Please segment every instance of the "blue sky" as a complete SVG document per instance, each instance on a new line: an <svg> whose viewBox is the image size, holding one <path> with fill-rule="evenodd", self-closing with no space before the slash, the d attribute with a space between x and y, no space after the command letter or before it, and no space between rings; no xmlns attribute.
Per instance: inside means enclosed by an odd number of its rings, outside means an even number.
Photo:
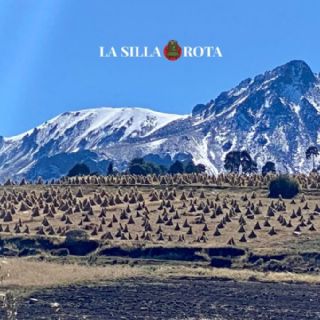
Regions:
<svg viewBox="0 0 320 320"><path fill-rule="evenodd" d="M320 61L319 56L320 4L318 0L301 1L277 0L260 1L252 0L169 0L66 0L30 0L26 1L2 0L0 4L0 135L9 136L23 132L65 111L101 106L124 106L147 107L158 111L182 114L190 113L194 105L207 102L215 97L222 91L230 89L243 79L248 78L294 59L304 59L316 73L320 71ZM170 62L164 59L99 59L99 46L163 46L171 39L175 39L182 45L219 45L224 55L223 59L181 59L175 62Z"/></svg>

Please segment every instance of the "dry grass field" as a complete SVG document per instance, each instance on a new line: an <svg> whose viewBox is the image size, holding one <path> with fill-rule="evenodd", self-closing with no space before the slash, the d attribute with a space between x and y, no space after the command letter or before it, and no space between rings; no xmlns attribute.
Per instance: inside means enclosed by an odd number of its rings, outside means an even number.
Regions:
<svg viewBox="0 0 320 320"><path fill-rule="evenodd" d="M28 184L25 180L18 183L8 182L0 188L0 226L1 256L31 256L40 257L48 262L54 263L69 260L64 257L76 255L85 257L82 263L96 264L98 269L106 260L101 259L96 263L98 257L109 257L107 264L118 263L116 258L130 258L124 264L136 265L136 258L161 260L160 266L169 268L173 266L166 262L180 260L188 268L195 264L197 268L206 266L264 271L310 272L317 277L319 268L320 224L320 207L319 176L315 175L294 177L300 182L301 191L294 199L268 198L268 184L273 177L224 175L213 177L192 174L161 177L152 176L148 177L136 176L66 178L48 183ZM95 269L92 273L93 279L99 274L103 277L108 270ZM85 266L80 266L76 274L86 273ZM141 269L133 270L128 267L127 272L131 271L138 276ZM70 236L72 230L81 230L80 234ZM272 259L285 260L289 261L273 263ZM89 279L86 275L74 280ZM41 282L53 283L49 278ZM66 269L65 275L69 274L71 269ZM260 279L264 277L258 275L254 278ZM13 278L18 283L19 276ZM145 269L142 273L149 274ZM15 265L21 258L17 258ZM193 273L186 270L187 274Z"/></svg>
<svg viewBox="0 0 320 320"><path fill-rule="evenodd" d="M145 278L146 279L159 280L176 278L178 279L187 276L191 278L226 279L240 281L279 282L296 283L320 284L320 277L316 275L291 273L285 272L261 272L250 270L235 270L224 268L190 267L186 266L168 265L163 264L150 266L146 265L131 267L127 265L123 265L91 266L75 264L65 264L49 262L23 258L5 258L0 261L2 280L0 287L16 289L23 288L35 289L70 285L72 284L95 283L102 281L109 281L116 282L120 280Z"/></svg>
<svg viewBox="0 0 320 320"><path fill-rule="evenodd" d="M214 185L209 178L182 183L183 180L166 184L160 183L140 184L136 181L116 181L112 184L101 184L98 180L79 181L63 181L53 185L35 184L7 185L0 187L0 235L33 235L57 238L64 238L68 230L79 229L85 231L88 237L111 245L130 246L146 245L215 247L229 245L247 247L257 250L275 250L294 247L296 243L320 239L320 193L317 185L319 178L316 176L300 184L306 186L294 200L268 198L267 183L266 178L255 177L256 181L245 178L232 182L232 177L226 176Z"/></svg>
<svg viewBox="0 0 320 320"><path fill-rule="evenodd" d="M308 315L307 319L315 319L318 315L313 302L306 306L298 293L302 290L313 301L320 283L320 175L295 175L302 191L294 199L268 198L268 184L274 177L225 175L213 176L191 174L160 177L155 176L79 177L30 184L24 180L18 183L7 181L0 189L0 284L3 300L0 316L6 315L8 319L22 319L26 317L42 318L73 319L74 313L94 315L94 319L105 319L101 312L108 312L108 318L131 318L133 308L136 317L143 320L149 307L144 305L145 298L144 289L149 295L154 319L162 319L164 315L172 314L184 319L193 314L203 314L208 316L212 313L209 295L215 295L217 301L212 304L223 320L228 313L231 319L237 319L239 303L243 305L243 312L251 320L267 310L261 319L268 319L269 315L279 314L284 319L300 319L294 310L303 308ZM181 290L188 292L188 304L182 308L168 308L156 302L161 299L165 302L169 291L175 304L181 304ZM254 309L247 309L247 295L252 296ZM279 306L275 309L264 298L278 300ZM100 300L103 294L111 297L98 304L86 302ZM123 294L131 301L124 300L119 313L119 300L123 299ZM84 308L80 312L78 299L83 299ZM231 299L229 308L223 304L224 299ZM74 299L68 294L71 289L78 298ZM195 311L193 301L199 301L199 308ZM37 298L29 301L29 296L34 293ZM260 296L261 289L265 291L264 296Z"/></svg>

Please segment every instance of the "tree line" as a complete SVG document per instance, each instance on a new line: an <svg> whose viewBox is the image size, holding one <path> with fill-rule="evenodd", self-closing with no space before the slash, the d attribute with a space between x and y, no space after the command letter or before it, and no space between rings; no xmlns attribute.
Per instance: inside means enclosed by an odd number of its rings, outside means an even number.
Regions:
<svg viewBox="0 0 320 320"><path fill-rule="evenodd" d="M206 167L202 164L195 164L192 160L184 162L177 160L167 167L163 165L152 162L145 161L143 158L134 158L129 162L127 171L123 173L126 173L139 175L143 175L154 174L161 175L165 174L202 173L206 171ZM70 170L67 175L70 177L80 175L90 175L98 174L95 172L90 172L90 168L84 163L78 163L72 168ZM110 162L106 171L106 175L113 175L118 173L113 166L113 162Z"/></svg>
<svg viewBox="0 0 320 320"><path fill-rule="evenodd" d="M258 167L256 161L255 162L247 150L241 151L231 151L227 153L224 161L224 167L228 172L235 173L246 173L244 174L257 173L258 171ZM261 172L263 176L269 173L276 173L276 167L275 163L271 161L267 161L262 168Z"/></svg>
<svg viewBox="0 0 320 320"><path fill-rule="evenodd" d="M205 165L201 164L196 165L192 160L188 161L181 161L177 160L168 167L157 163L145 161L143 158L134 158L129 163L126 173L140 175L156 174L159 175L165 174L202 173L206 171ZM231 173L240 173L249 174L258 172L258 167L256 162L246 150L240 151L231 151L226 154L224 161L224 169ZM95 172L91 172L88 166L83 163L78 163L68 172L67 176L86 175L90 175L98 174ZM318 146L311 146L306 149L305 155L307 160L312 160L313 171L317 171L320 170L320 166L316 166L315 160L319 153ZM273 161L268 161L262 166L261 173L264 176L269 173L276 173L276 165ZM106 174L111 175L119 173L113 168L113 162L110 162L107 169Z"/></svg>
<svg viewBox="0 0 320 320"><path fill-rule="evenodd" d="M243 173L257 173L258 171L257 164L250 155L248 151L245 150L241 151L231 151L227 153L224 162L224 168L229 172L238 173L242 172ZM306 149L305 155L307 160L312 160L312 164L313 170L311 171L316 171L320 170L320 166L316 167L315 160L319 154L319 150L317 146L311 146ZM261 173L264 176L269 173L276 173L276 165L273 161L268 161L262 166Z"/></svg>
<svg viewBox="0 0 320 320"><path fill-rule="evenodd" d="M184 162L177 160L168 167L161 165L156 164L152 162L147 162L142 158L134 158L129 164L128 169L128 173L133 174L141 175L154 174L176 174L181 173L179 174L188 173L201 173L206 171L206 167L202 164L195 165L192 160L188 161L184 161Z"/></svg>

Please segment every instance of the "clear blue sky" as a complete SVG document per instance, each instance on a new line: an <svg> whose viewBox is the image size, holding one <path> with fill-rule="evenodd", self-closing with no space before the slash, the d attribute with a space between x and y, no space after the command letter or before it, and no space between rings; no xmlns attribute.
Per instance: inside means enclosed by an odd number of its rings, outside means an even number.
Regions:
<svg viewBox="0 0 320 320"><path fill-rule="evenodd" d="M320 22L320 1L270 0L175 0L38 0L0 0L0 135L9 136L25 131L64 111L100 106L125 106L148 107L159 111L183 114L190 113L194 105L206 102L214 98L222 91L229 89L242 80L287 62L293 59L304 59L316 73L320 71L320 42L319 38ZM175 39L182 45L219 45L224 55L223 59L196 59L171 62L161 59L100 59L98 55L99 46L139 45L162 46L170 39Z"/></svg>

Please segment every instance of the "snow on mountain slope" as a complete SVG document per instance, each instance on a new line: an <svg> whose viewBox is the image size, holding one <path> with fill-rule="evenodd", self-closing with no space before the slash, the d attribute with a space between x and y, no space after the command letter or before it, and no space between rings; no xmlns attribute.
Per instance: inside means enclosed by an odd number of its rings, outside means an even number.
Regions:
<svg viewBox="0 0 320 320"><path fill-rule="evenodd" d="M209 146L215 154L219 154L222 159L229 150L248 149L261 167L266 160L274 160L281 171L301 171L310 170L310 165L305 158L305 150L311 145L318 145L318 133L320 129L320 117L319 113L320 97L319 79L305 62L296 60L279 67L262 75L258 75L253 79L247 79L231 90L220 95L205 108L197 116L202 126L206 123L210 126L212 139ZM215 167L222 168L222 162L216 163Z"/></svg>
<svg viewBox="0 0 320 320"><path fill-rule="evenodd" d="M156 112L148 109L138 108L104 108L89 109L71 112L66 112L40 125L34 129L13 137L3 138L0 144L0 176L8 177L11 173L13 168L16 175L22 175L28 172L32 164L44 156L53 156L62 152L66 153L77 152L81 150L99 150L104 153L107 146L111 146L117 143L135 140L149 135L167 124L176 120L185 118L186 116Z"/></svg>
<svg viewBox="0 0 320 320"><path fill-rule="evenodd" d="M118 141L122 141L128 138L144 137L148 135L172 121L183 118L181 115L167 114L141 108L111 108L103 107L103 108L80 110L82 111L67 112L60 115L23 134L9 138L4 138L4 142L11 143L18 142L28 135L31 136L35 129L37 132L36 142L43 144L53 139L61 139L66 133L68 137L63 141L68 144L69 148L75 147L84 139L88 139L93 138L92 145L100 139L108 135L121 131ZM74 139L70 141L68 133L72 131Z"/></svg>
<svg viewBox="0 0 320 320"><path fill-rule="evenodd" d="M87 160L97 169L107 166L107 160L112 160L118 168L125 168L126 163L134 157L146 156L162 161L193 158L195 162L205 164L210 173L222 172L224 156L230 151L247 149L257 162L260 168L268 160L274 161L280 171L310 171L311 163L305 159L305 151L309 145L320 145L320 82L319 75L314 74L306 63L299 60L295 60L250 79L245 80L231 90L222 93L215 99L206 104L197 105L190 116L170 115L139 108L107 108L89 109L76 112L66 112L23 134L9 138L0 138L0 180L10 177L27 177L33 179L40 175L50 178L64 174L75 161Z"/></svg>

